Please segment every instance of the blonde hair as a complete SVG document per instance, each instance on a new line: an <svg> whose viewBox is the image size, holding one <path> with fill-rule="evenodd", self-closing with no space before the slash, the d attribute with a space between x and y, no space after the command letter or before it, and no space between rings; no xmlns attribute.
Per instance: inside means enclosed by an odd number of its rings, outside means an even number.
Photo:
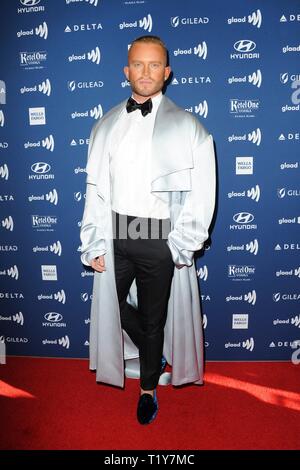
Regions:
<svg viewBox="0 0 300 470"><path fill-rule="evenodd" d="M168 51L163 41L157 36L152 35L148 35L146 36L142 36L135 39L131 44L128 52L130 53L130 51L134 44L139 43L152 43L161 46L164 52L166 60L166 65L168 62Z"/></svg>

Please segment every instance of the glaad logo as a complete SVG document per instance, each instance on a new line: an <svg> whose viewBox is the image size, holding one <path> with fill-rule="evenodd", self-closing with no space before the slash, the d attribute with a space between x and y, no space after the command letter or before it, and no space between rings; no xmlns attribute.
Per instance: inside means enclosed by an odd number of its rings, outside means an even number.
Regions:
<svg viewBox="0 0 300 470"><path fill-rule="evenodd" d="M293 46L287 45L282 48L282 51L285 55L285 53L294 52L300 52L300 44L296 46Z"/></svg>
<svg viewBox="0 0 300 470"><path fill-rule="evenodd" d="M4 127L5 119L4 114L2 110L0 110L0 127Z"/></svg>
<svg viewBox="0 0 300 470"><path fill-rule="evenodd" d="M244 59L248 60L251 59L258 59L260 56L260 54L256 52L251 52L256 49L256 44L254 41L246 39L241 39L243 40L236 41L233 46L234 48L237 52L235 53L231 53L230 55L230 59Z"/></svg>
<svg viewBox="0 0 300 470"><path fill-rule="evenodd" d="M51 246L50 244L50 252L51 252L59 256L61 256L62 252L62 247L60 241L56 241L58 242L52 244Z"/></svg>
<svg viewBox="0 0 300 470"><path fill-rule="evenodd" d="M52 152L54 151L55 143L53 135L50 135L41 141L33 142L29 142L24 143L24 148L27 149L36 148L40 148L41 146L47 150L48 150Z"/></svg>
<svg viewBox="0 0 300 470"><path fill-rule="evenodd" d="M252 336L251 338L244 341L243 340L242 347L250 351L253 351L254 347L254 340Z"/></svg>
<svg viewBox="0 0 300 470"><path fill-rule="evenodd" d="M207 118L208 112L208 104L206 100L202 101L204 102L197 104L199 105L192 106L189 108L185 108L186 111L197 114L204 118Z"/></svg>
<svg viewBox="0 0 300 470"><path fill-rule="evenodd" d="M258 241L257 239L253 239L255 240L248 242L250 243L239 245L233 245L227 246L227 250L228 252L235 251L246 251L250 253L250 254L257 255L259 247Z"/></svg>
<svg viewBox="0 0 300 470"><path fill-rule="evenodd" d="M45 40L48 38L48 27L46 22L43 22L43 23L36 27L31 29L31 30L24 31L22 30L17 32L17 37L19 38L25 36L33 36L34 34Z"/></svg>
<svg viewBox="0 0 300 470"><path fill-rule="evenodd" d="M51 252L59 256L61 256L62 252L62 247L60 241L56 241L58 242L52 244L52 245L41 247L42 246L37 246L33 247L32 251L35 253L42 252L49 252L49 250L50 248L50 252Z"/></svg>
<svg viewBox="0 0 300 470"><path fill-rule="evenodd" d="M82 112L74 111L76 112L71 113L71 117L72 119L81 118L86 118L90 117L95 119L96 120L102 118L103 114L103 110L101 104L98 104L100 105L94 107L89 110ZM76 143L74 144L70 144L72 145L76 145Z"/></svg>
<svg viewBox="0 0 300 470"><path fill-rule="evenodd" d="M92 6L95 6L95 8L98 4L98 0L65 0L66 4L68 5L72 3L76 3L83 2L87 3Z"/></svg>
<svg viewBox="0 0 300 470"><path fill-rule="evenodd" d="M71 62L75 61L88 60L98 65L100 64L101 56L100 48L98 46L94 49L93 49L89 52L85 53L82 55L78 55L72 54L72 55L68 57L68 61Z"/></svg>
<svg viewBox="0 0 300 470"><path fill-rule="evenodd" d="M258 129L252 131L247 134L242 135L238 135L238 136L233 134L233 135L228 137L228 140L230 143L236 141L248 141L259 146L261 142L262 136L261 132L259 128L256 128Z"/></svg>
<svg viewBox="0 0 300 470"><path fill-rule="evenodd" d="M64 290L62 289L56 293L48 295L43 294L39 294L37 297L39 301L44 300L55 300L59 302L60 303L65 304L66 302L66 295Z"/></svg>
<svg viewBox="0 0 300 470"><path fill-rule="evenodd" d="M296 327L300 328L300 315L298 315L291 319L291 324L295 326Z"/></svg>
<svg viewBox="0 0 300 470"><path fill-rule="evenodd" d="M2 227L6 229L6 230L13 231L14 229L14 225L13 218L10 216L9 216L4 219L3 219L1 223L2 223Z"/></svg>
<svg viewBox="0 0 300 470"><path fill-rule="evenodd" d="M203 329L206 329L207 328L208 318L207 320L207 315L205 314L204 313L202 321Z"/></svg>
<svg viewBox="0 0 300 470"><path fill-rule="evenodd" d="M54 294L54 299L63 304L67 303L66 302L66 295L64 290L62 288L62 290L57 292L57 293Z"/></svg>
<svg viewBox="0 0 300 470"><path fill-rule="evenodd" d="M149 14L143 18L135 21L131 23L122 22L124 23L119 24L119 29L123 30L125 28L134 28L139 27L145 30L146 31L150 32L152 31L153 23L151 14Z"/></svg>
<svg viewBox="0 0 300 470"><path fill-rule="evenodd" d="M7 275L12 278L16 280L18 280L19 276L19 274L18 267L15 265L13 266L8 269L7 270Z"/></svg>
<svg viewBox="0 0 300 470"><path fill-rule="evenodd" d="M206 118L208 114L208 104L206 100L205 100L202 102L195 106L194 110L196 114L198 114L203 117Z"/></svg>
<svg viewBox="0 0 300 470"><path fill-rule="evenodd" d="M193 54L200 58L204 60L207 58L208 51L207 44L204 40L201 44L200 42L197 46L191 47L187 49L178 49L173 51L173 53L175 57L179 55L191 55Z"/></svg>
<svg viewBox="0 0 300 470"><path fill-rule="evenodd" d="M197 268L197 275L199 278L200 279L204 281L207 281L208 277L208 269L206 265L203 265L205 266L199 268L198 270Z"/></svg>
<svg viewBox="0 0 300 470"><path fill-rule="evenodd" d="M37 91L49 96L51 95L51 83L49 79L44 80L41 84L33 86L34 87L23 87L20 89L20 93L22 94L26 93L37 92Z"/></svg>
<svg viewBox="0 0 300 470"><path fill-rule="evenodd" d="M7 164L2 164L4 165L0 166L0 177L6 180L8 180L9 176L9 170Z"/></svg>
<svg viewBox="0 0 300 470"><path fill-rule="evenodd" d="M206 24L209 22L209 18L208 17L204 17L186 18L184 17L182 18L178 16L174 16L176 17L171 17L170 22L171 20L171 25L176 28L177 27L181 25L184 26L189 25L193 25Z"/></svg>
<svg viewBox="0 0 300 470"><path fill-rule="evenodd" d="M256 302L257 297L256 296L256 292L257 291L254 290L250 291L246 294L238 296L231 296L231 295L226 297L226 302L235 301L244 301L254 306Z"/></svg>
<svg viewBox="0 0 300 470"><path fill-rule="evenodd" d="M51 135L42 140L42 146L48 150L52 152L53 152L54 148L54 140L53 135Z"/></svg>
<svg viewBox="0 0 300 470"><path fill-rule="evenodd" d="M244 83L249 83L257 87L259 89L262 83L262 74L259 68L257 71L252 73L252 74L241 76L243 77L237 77L233 76L227 79L229 84Z"/></svg>
<svg viewBox="0 0 300 470"><path fill-rule="evenodd" d="M288 270L281 270L276 271L276 277L287 276L294 276L300 278L300 267L296 268Z"/></svg>
<svg viewBox="0 0 300 470"><path fill-rule="evenodd" d="M227 23L230 25L233 24L237 24L246 23L246 21L253 26L257 27L258 29L261 27L262 21L262 16L261 12L258 8L255 13L255 11L248 15L247 19L246 16L242 17L232 17L227 19Z"/></svg>
<svg viewBox="0 0 300 470"><path fill-rule="evenodd" d="M6 104L6 85L4 81L2 80L0 80L0 104Z"/></svg>
<svg viewBox="0 0 300 470"><path fill-rule="evenodd" d="M239 197L244 197L246 196L250 198L256 202L258 202L260 198L260 189L259 185L256 185L256 187L253 187L246 192L246 190L245 190L241 192L237 192L231 191L233 192L228 193L228 198Z"/></svg>
<svg viewBox="0 0 300 470"><path fill-rule="evenodd" d="M63 337L58 339L52 340L50 340L46 339L42 340L43 345L49 345L51 344L56 345L58 344L63 347L67 349L69 349L70 345L70 341L68 336L66 335Z"/></svg>
<svg viewBox="0 0 300 470"><path fill-rule="evenodd" d="M46 201L51 203L52 204L57 205L58 203L58 194L56 190L57 189L55 189L46 194L47 195L36 196L32 195L28 197L29 202L38 201Z"/></svg>
<svg viewBox="0 0 300 470"><path fill-rule="evenodd" d="M22 313L23 312L20 312L16 313L16 314L12 316L12 320L18 324L22 326L24 325L24 317Z"/></svg>
<svg viewBox="0 0 300 470"><path fill-rule="evenodd" d="M21 326L25 325L24 324L24 317L21 311L17 313L12 315L6 316L0 315L0 321L12 321L16 323ZM0 336L0 340L1 342L1 338Z"/></svg>

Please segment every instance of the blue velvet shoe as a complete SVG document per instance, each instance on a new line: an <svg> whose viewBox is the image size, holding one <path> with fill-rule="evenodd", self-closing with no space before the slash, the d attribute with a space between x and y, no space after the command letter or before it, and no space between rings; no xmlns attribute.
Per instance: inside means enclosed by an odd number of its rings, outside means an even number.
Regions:
<svg viewBox="0 0 300 470"><path fill-rule="evenodd" d="M166 359L163 355L162 357L161 362L161 371L160 373L161 375L164 371L166 367L167 363Z"/></svg>
<svg viewBox="0 0 300 470"><path fill-rule="evenodd" d="M154 393L153 397L148 393L143 393L139 398L137 410L137 418L140 424L149 424L154 420L157 415L158 411L158 403L157 399L156 392L155 390Z"/></svg>

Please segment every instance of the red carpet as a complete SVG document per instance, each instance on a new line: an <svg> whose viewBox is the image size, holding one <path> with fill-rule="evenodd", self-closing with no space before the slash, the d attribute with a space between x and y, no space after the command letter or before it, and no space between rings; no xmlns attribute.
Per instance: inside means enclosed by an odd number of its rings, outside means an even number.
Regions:
<svg viewBox="0 0 300 470"><path fill-rule="evenodd" d="M94 374L88 370L88 361L81 360L7 357L7 365L0 365L0 418L1 426L0 449L154 449L187 450L204 449L300 449L300 392L299 367L287 362L265 363L206 363L205 386L159 387L158 394L160 409L157 419L149 426L141 426L136 421L135 412L138 395L138 380L127 380L125 391L96 383Z"/></svg>

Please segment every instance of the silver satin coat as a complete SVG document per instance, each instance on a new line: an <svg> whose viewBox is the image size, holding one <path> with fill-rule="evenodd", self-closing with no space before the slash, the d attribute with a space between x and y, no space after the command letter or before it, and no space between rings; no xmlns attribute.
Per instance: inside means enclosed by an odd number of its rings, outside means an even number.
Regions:
<svg viewBox="0 0 300 470"><path fill-rule="evenodd" d="M177 385L192 383L202 384L203 378L203 337L198 285L193 258L194 252L200 249L208 236L208 229L213 215L215 200L215 161L212 137L193 115L176 106L171 100L164 96L157 111L152 140L152 192L157 196L169 202L171 223L171 230L167 241L174 263L186 265L180 270L175 267L168 307L168 313L165 331L164 354L172 368L171 383ZM81 260L86 266L95 257L105 254L106 271L102 273L94 272L93 297L91 308L90 341L90 369L96 370L96 380L120 387L124 386L124 367L130 360L138 357L138 351L126 333L121 329L119 309L115 283L113 253L110 176L109 167L109 143L113 136L114 125L126 102L121 102L96 123L91 132L88 155L86 200L81 229ZM134 282L127 300L136 306L136 287Z"/></svg>

